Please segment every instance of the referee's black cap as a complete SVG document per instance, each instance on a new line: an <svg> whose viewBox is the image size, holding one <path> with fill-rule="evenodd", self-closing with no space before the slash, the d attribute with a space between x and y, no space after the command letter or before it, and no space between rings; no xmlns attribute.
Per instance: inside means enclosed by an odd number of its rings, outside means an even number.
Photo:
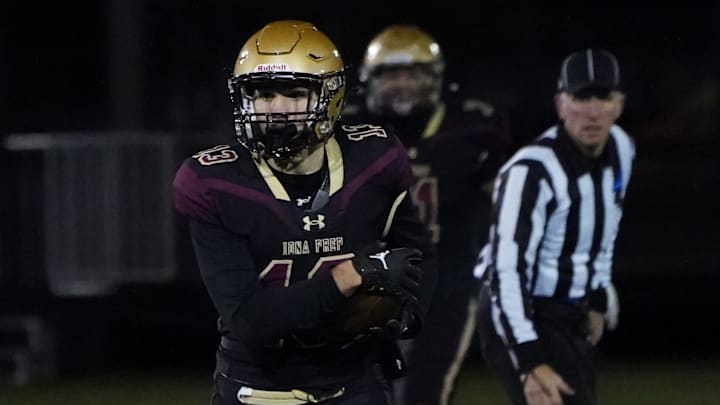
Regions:
<svg viewBox="0 0 720 405"><path fill-rule="evenodd" d="M606 50L598 49L586 49L586 50L575 52L567 56L564 60L561 66L558 82L558 92L566 92L575 95L591 92L607 93L611 91L621 90L621 84L620 71L617 59L612 53Z"/></svg>

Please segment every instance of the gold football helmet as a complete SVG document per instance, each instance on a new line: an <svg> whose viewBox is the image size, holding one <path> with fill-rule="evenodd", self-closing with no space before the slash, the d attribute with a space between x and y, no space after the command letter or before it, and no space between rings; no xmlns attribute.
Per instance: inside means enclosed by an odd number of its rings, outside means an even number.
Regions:
<svg viewBox="0 0 720 405"><path fill-rule="evenodd" d="M332 41L309 22L294 20L282 20L269 23L250 37L241 49L236 60L232 77L228 81L230 95L234 111L235 128L238 141L252 152L279 159L290 159L302 150L323 142L333 135L335 124L342 112L346 86L343 60ZM316 96L310 98L306 113L291 112L266 114L254 112L254 89L277 84L308 87ZM303 130L297 131L295 123L302 123ZM278 124L284 124L284 130L277 131ZM274 129L269 131L271 122Z"/></svg>
<svg viewBox="0 0 720 405"><path fill-rule="evenodd" d="M368 107L371 111L399 115L409 115L419 109L433 108L440 100L445 63L439 44L427 33L415 25L391 25L375 36L367 46L360 72L360 79L367 87L367 99ZM402 70L409 79L405 79L406 84L402 84L403 80L397 77Z"/></svg>

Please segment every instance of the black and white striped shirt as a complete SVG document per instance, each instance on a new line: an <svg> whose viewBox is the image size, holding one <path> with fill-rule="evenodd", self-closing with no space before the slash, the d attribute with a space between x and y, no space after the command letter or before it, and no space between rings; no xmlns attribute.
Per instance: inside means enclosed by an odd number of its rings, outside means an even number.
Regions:
<svg viewBox="0 0 720 405"><path fill-rule="evenodd" d="M563 302L572 302L588 298L592 291L603 290L610 285L613 252L622 212L622 204L631 174L635 148L633 140L617 125L611 128L609 141L603 153L596 159L586 158L561 126L554 126L546 131L532 143L520 149L500 170L496 179L493 195L493 215L488 244L483 253L482 263L476 269L476 274L487 268L491 275L491 288L493 299L493 316L496 332L509 344L517 348L536 341L537 337L531 314L533 299L539 297L551 298Z"/></svg>

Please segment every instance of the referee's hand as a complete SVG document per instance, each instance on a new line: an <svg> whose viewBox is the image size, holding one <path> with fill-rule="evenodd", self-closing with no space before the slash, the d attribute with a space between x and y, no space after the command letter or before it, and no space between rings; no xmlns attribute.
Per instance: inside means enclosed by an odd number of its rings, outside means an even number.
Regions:
<svg viewBox="0 0 720 405"><path fill-rule="evenodd" d="M605 315L599 311L590 310L588 317L588 334L587 339L594 347L598 344L602 337L604 332L605 326Z"/></svg>
<svg viewBox="0 0 720 405"><path fill-rule="evenodd" d="M548 364L541 364L533 369L526 377L523 385L525 397L527 405L563 405L562 394L573 395L574 391L563 379L560 375L555 372Z"/></svg>

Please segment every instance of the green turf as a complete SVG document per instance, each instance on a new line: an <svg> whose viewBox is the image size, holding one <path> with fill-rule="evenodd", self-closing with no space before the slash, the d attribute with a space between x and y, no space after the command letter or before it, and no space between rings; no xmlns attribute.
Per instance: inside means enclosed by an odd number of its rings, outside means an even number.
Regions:
<svg viewBox="0 0 720 405"><path fill-rule="evenodd" d="M175 373L159 375L155 373L143 372L124 373L117 372L91 375L62 376L51 381L37 382L21 387L3 386L0 390L0 404L5 405L140 405L156 404L163 405L208 404L210 375L206 373Z"/></svg>
<svg viewBox="0 0 720 405"><path fill-rule="evenodd" d="M670 361L614 361L601 364L598 373L598 392L600 404L607 405L711 405L720 404L720 360L694 359L683 359ZM480 364L465 368L459 379L453 405L501 405L510 403L504 398L499 382L485 369Z"/></svg>
<svg viewBox="0 0 720 405"><path fill-rule="evenodd" d="M25 386L0 385L0 404L9 405L208 405L209 371L198 371L190 373L178 371L161 375L149 372L123 373L119 372L88 375L62 376L51 381L38 381ZM599 371L599 391L602 405L706 405L720 404L720 361L711 360L685 359L681 361L650 361L634 362L626 361L604 364ZM470 363L466 366L460 376L453 405L501 405L506 403L498 383L481 364Z"/></svg>

